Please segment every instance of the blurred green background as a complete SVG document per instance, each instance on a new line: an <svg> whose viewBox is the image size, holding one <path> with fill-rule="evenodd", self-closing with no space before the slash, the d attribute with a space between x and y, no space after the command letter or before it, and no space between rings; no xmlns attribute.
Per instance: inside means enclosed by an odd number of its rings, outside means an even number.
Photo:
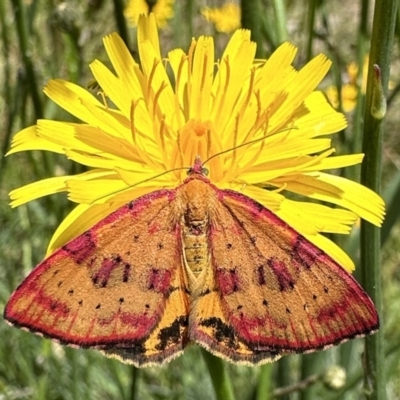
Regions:
<svg viewBox="0 0 400 400"><path fill-rule="evenodd" d="M50 176L81 172L81 167L58 155L41 152L27 152L4 158L14 133L42 118L67 121L73 119L44 96L41 89L50 78L62 78L79 84L96 92L88 66L96 57L109 65L102 43L102 36L117 30L129 47L133 55L137 55L135 17L146 4L137 0L128 3L121 0L37 0L0 0L0 308L1 312L11 293L43 257L49 240L58 224L72 208L65 195L56 195L33 202L13 210L9 206L8 192L12 189ZM322 51L334 62L330 73L321 86L335 107L346 112L350 127L334 137L337 155L361 151L362 120L365 91L365 69L370 41L374 1L274 0L238 1L221 12L212 9L225 5L224 1L160 0L149 2L159 20L162 54L178 46L187 51L192 37L206 34L214 36L219 56L234 29L240 26L251 28L253 40L258 41L258 57L266 58L284 41L289 40L300 48L295 63L298 68ZM199 348L191 346L183 356L160 368L137 369L106 358L96 352L71 349L8 326L1 320L0 325L0 399L216 399L209 371ZM272 365L252 368L230 364L226 366L237 399L268 399L273 393L283 399L360 399L363 394L363 375L362 362L363 340L358 339L323 352L285 357ZM400 135L399 91L400 87L399 27L398 23L394 41L383 150L383 192L388 208L388 215L382 230L383 249L381 266L383 297L384 372L388 399L400 399L400 326L398 314L400 309L399 224L396 219L400 211ZM357 227L350 236L335 238L359 265L359 233ZM346 170L348 178L359 180L359 167Z"/></svg>

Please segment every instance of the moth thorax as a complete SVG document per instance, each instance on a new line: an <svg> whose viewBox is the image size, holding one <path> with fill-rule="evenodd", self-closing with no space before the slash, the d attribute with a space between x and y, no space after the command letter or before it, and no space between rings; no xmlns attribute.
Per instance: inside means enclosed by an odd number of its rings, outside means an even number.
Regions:
<svg viewBox="0 0 400 400"><path fill-rule="evenodd" d="M183 225L183 240L186 263L195 276L196 278L206 266L208 261L208 249L206 233L207 220L193 220L191 221L186 221Z"/></svg>

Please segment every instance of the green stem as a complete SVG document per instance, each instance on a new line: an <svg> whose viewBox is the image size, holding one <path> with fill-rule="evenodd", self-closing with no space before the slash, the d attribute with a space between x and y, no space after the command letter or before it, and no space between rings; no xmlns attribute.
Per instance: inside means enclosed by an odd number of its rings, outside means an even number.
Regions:
<svg viewBox="0 0 400 400"><path fill-rule="evenodd" d="M385 220L382 226L381 235L381 246L383 246L389 237L392 230L397 221L400 214L400 210L398 206L400 203L400 172L399 170L391 180L387 186L384 193L384 198L387 209L386 208L386 213Z"/></svg>
<svg viewBox="0 0 400 400"><path fill-rule="evenodd" d="M386 97L390 62L393 45L394 30L396 14L397 0L376 0L372 33L366 99L366 106L364 112L363 150L365 154L365 159L362 165L361 176L361 183L379 193L381 189L381 175L383 132L383 121L382 116L377 117L375 100L378 86L374 68L375 64L379 65L381 72L381 80L384 98ZM362 284L375 303L379 314L382 318L382 303L380 273L380 229L364 221L361 227L361 244ZM376 334L366 338L365 343L364 366L365 370L364 381L364 393L367 399L374 399L378 400L385 399L385 384L383 342L383 333L382 329Z"/></svg>
<svg viewBox="0 0 400 400"><path fill-rule="evenodd" d="M13 6L20 49L25 71L27 77L26 81L28 82L30 93L32 100L35 113L35 119L39 119L43 117L41 97L39 93L36 76L31 56L32 54L29 44L30 43L28 29L28 25L26 13L26 7L23 0L16 0L11 2Z"/></svg>
<svg viewBox="0 0 400 400"><path fill-rule="evenodd" d="M129 43L128 33L127 29L126 22L124 15L124 4L123 0L113 0L114 6L114 14L116 22L118 28L118 32L124 42L127 46L129 48L130 48Z"/></svg>
<svg viewBox="0 0 400 400"><path fill-rule="evenodd" d="M107 359L106 364L110 370L112 380L117 388L119 392L118 397L120 399L125 399L134 400L135 398L137 383L137 377L136 370L134 366L126 366L127 370L133 369L131 378L130 385L127 385L123 376L120 362L115 360Z"/></svg>
<svg viewBox="0 0 400 400"><path fill-rule="evenodd" d="M351 373L346 379L346 384L340 389L336 392L327 395L325 400L339 400L343 399L346 395L348 393L356 386L357 386L363 377L362 372L359 367L355 372ZM388 358L394 359L395 354L397 354L400 349L400 340L396 337L397 341L396 341L386 348L385 355L385 359L390 359Z"/></svg>
<svg viewBox="0 0 400 400"><path fill-rule="evenodd" d="M302 362L301 371L301 380L305 381L309 378L321 372L324 367L323 362L324 357L326 357L326 353L318 352L317 353L307 354L303 354L301 358ZM310 384L312 385L307 386L301 391L300 396L300 400L310 400L315 399L316 395L315 389L314 385Z"/></svg>
<svg viewBox="0 0 400 400"><path fill-rule="evenodd" d="M131 366L131 385L130 389L129 400L133 400L137 399L137 393L139 370L137 367L133 366Z"/></svg>
<svg viewBox="0 0 400 400"><path fill-rule="evenodd" d="M243 29L247 29L251 30L251 40L257 43L256 58L263 58L264 56L263 44L262 27L262 19L261 4L260 0L241 0L241 25Z"/></svg>
<svg viewBox="0 0 400 400"><path fill-rule="evenodd" d="M308 3L308 14L307 18L308 28L307 51L307 60L311 59L313 54L312 45L313 47L314 29L315 20L316 8L317 8L315 0L309 0Z"/></svg>
<svg viewBox="0 0 400 400"><path fill-rule="evenodd" d="M8 29L6 21L6 9L5 2L0 2L0 26L2 46L0 46L4 64L3 69L3 74L1 86L1 91L0 95L4 102L4 108L3 112L5 116L2 129L4 134L1 146L0 147L0 184L5 172L4 166L6 161L4 155L9 147L11 136L12 127L15 116L14 108L12 107L13 95L12 97L11 76L11 61L9 56L10 43Z"/></svg>
<svg viewBox="0 0 400 400"><path fill-rule="evenodd" d="M290 360L289 356L285 356L278 360L277 365L277 374L276 385L278 388L282 388L290 386L293 382L292 373L292 369L290 364ZM280 397L280 400L290 400L290 394L285 393L285 394Z"/></svg>
<svg viewBox="0 0 400 400"><path fill-rule="evenodd" d="M356 54L358 68L357 79L359 83L362 79L364 66L364 62L368 46L367 40L368 36L368 20L370 0L361 0L360 19L360 25L358 30L357 45L357 56ZM350 152L355 153L360 153L362 144L362 124L364 105L364 100L365 94L362 93L361 86L359 86L355 113L353 121L353 140L351 140L351 147ZM359 177L360 167L353 167L352 171Z"/></svg>
<svg viewBox="0 0 400 400"><path fill-rule="evenodd" d="M82 376L79 370L79 364L78 359L80 356L79 352L73 349L69 349L69 358L71 369L71 395L72 399L77 400L79 400L80 396L80 384Z"/></svg>
<svg viewBox="0 0 400 400"><path fill-rule="evenodd" d="M266 364L261 367L260 372L259 381L257 391L256 400L267 400L271 398L272 387L271 386L271 377L273 369L273 364L268 363L270 364Z"/></svg>
<svg viewBox="0 0 400 400"><path fill-rule="evenodd" d="M201 349L205 361L211 377L217 400L235 400L232 384L226 369L226 366L223 360L215 356L203 349Z"/></svg>
<svg viewBox="0 0 400 400"><path fill-rule="evenodd" d="M187 29L187 34L189 39L192 39L190 38L194 37L193 25L194 15L195 15L194 8L194 1L192 0L187 0L186 3L186 13L187 21L185 25L186 25Z"/></svg>
<svg viewBox="0 0 400 400"><path fill-rule="evenodd" d="M275 12L276 22L276 28L278 45L288 40L287 23L286 13L285 2L281 0L273 0Z"/></svg>

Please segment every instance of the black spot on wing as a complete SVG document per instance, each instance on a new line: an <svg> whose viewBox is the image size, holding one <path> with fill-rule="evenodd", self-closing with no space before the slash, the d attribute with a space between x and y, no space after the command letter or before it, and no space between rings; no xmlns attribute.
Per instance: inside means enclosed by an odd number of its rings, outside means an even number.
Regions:
<svg viewBox="0 0 400 400"><path fill-rule="evenodd" d="M215 317L211 317L200 322L200 326L209 327L213 328L213 336L216 341L220 342L224 342L229 348L233 349L237 349L239 346L237 342L233 328L224 323L220 318Z"/></svg>
<svg viewBox="0 0 400 400"><path fill-rule="evenodd" d="M123 275L123 281L124 283L128 282L130 276L131 270L131 264L127 263L125 263Z"/></svg>
<svg viewBox="0 0 400 400"><path fill-rule="evenodd" d="M261 265L257 268L257 276L258 284L261 285L265 285L266 283L264 267L265 266Z"/></svg>
<svg viewBox="0 0 400 400"><path fill-rule="evenodd" d="M177 344L183 341L184 335L183 336L184 331L188 325L188 319L184 316L180 316L179 318L175 319L173 323L169 326L161 329L158 335L159 343L154 347L158 350L165 350L169 345L173 344Z"/></svg>

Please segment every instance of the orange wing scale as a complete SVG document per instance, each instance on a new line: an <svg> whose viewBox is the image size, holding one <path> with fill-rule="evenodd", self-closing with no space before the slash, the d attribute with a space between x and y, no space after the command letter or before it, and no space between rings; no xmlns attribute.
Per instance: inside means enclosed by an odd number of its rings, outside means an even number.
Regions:
<svg viewBox="0 0 400 400"><path fill-rule="evenodd" d="M218 189L205 178L200 160L197 159L188 179L175 190L160 190L141 197L119 209L43 261L25 280L13 294L5 309L5 317L10 323L70 345L99 349L105 354L139 366L159 364L179 355L190 341L198 343L210 351L230 361L254 365L272 361L287 353L298 353L319 350L355 337L372 333L379 328L379 319L372 301L352 276L342 269L337 263L259 203L237 192Z"/></svg>
<svg viewBox="0 0 400 400"><path fill-rule="evenodd" d="M335 261L312 244L267 209L251 199L236 192L227 190L220 191L219 204L210 225L209 238L212 268L215 279L214 302L220 303L222 317L219 322L233 332L238 340L251 351L239 358L244 362L256 363L270 359L276 354L309 352L325 348L352 338L376 331L379 326L379 319L372 301L352 276L343 270ZM219 338L222 334L215 328L212 334L204 328L200 328L202 340L207 347L232 359L237 356ZM208 320L203 315L198 322L199 327L204 327Z"/></svg>
<svg viewBox="0 0 400 400"><path fill-rule="evenodd" d="M182 352L187 329L188 300L182 275L182 263L180 225L171 221L171 206L175 195L174 191L162 190L140 198L117 210L92 228L57 251L39 265L13 294L5 310L5 318L13 324L58 340L63 343L84 347L93 347L108 352L114 348L116 355L130 348L132 361L140 366L170 358ZM174 331L174 340L167 339L165 333L169 329Z"/></svg>

